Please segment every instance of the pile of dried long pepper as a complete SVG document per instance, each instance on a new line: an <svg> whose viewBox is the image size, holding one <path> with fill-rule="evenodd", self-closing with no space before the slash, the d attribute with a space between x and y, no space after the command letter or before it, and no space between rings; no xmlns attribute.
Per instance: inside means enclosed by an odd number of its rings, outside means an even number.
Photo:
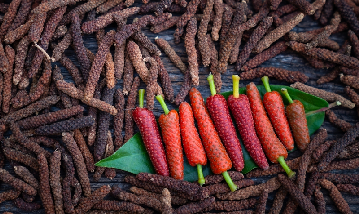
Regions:
<svg viewBox="0 0 360 215"><path fill-rule="evenodd" d="M8 190L0 193L0 203L10 201L23 212L33 212L43 208L46 213L255 213L326 213L323 191L326 189L339 212L352 213L342 194L358 195L359 174L336 174L329 171L355 169L359 167L358 150L359 124L353 125L337 117L332 110L326 109L327 119L344 133L342 138L334 140L328 139L327 130L321 129L310 138L307 129L304 108L301 102L292 99L285 89L281 92L290 104L285 108L280 93L270 90L268 77L291 83L292 87L350 109L359 106L359 40L359 0L223 0L161 0L156 2L143 0L140 7L133 7L134 0L15 0L0 4L0 72L0 181L11 186ZM96 189L92 188L90 182L96 182L103 176L112 180L116 175L116 169L97 167L93 164L111 155L134 135L135 123L139 129L157 174L142 173L125 177L124 182L131 184L130 192L115 186L104 185ZM272 67L258 67L264 62L285 51L288 47L306 58L309 64L317 69L332 68L331 72L319 79L316 84L328 83L339 77L350 100L340 95L305 85L309 78L301 72ZM147 27L155 34L174 27L174 43L179 44L183 38L188 59L185 63L165 39L155 37L155 44L141 30ZM161 56L162 51L184 75L184 82L176 96ZM237 66L233 78L234 92L227 100L219 94L222 86L221 76L227 69L229 63ZM211 94L205 105L200 92L192 86L199 86L199 70L201 66L209 67L212 74L208 78ZM245 179L240 172L245 166L236 129L238 129L246 149L260 168L247 174ZM197 166L199 181L192 183L183 181L183 148L190 165ZM293 30L306 16L311 16L325 27L299 34ZM253 82L246 86L246 94L239 94L239 80L250 80L261 77L267 92L262 100ZM84 43L84 34L95 34L98 46L96 54L89 50ZM161 135L152 111L156 97L165 111L158 120ZM303 156L284 162L289 152L294 148L295 143ZM341 46L329 36L341 32L348 38ZM202 167L208 160L214 174L203 178ZM58 63L65 67L74 82L65 81ZM274 176L265 183L256 184L252 177ZM65 53L69 48L75 51L77 63L72 61ZM269 211L266 206L268 195L277 192ZM179 105L179 112L167 108L165 101ZM146 84L146 90L139 90L139 108L136 103L141 81ZM116 90L117 82L122 79L123 84ZM189 93L190 104L183 101ZM136 15L131 24L126 21ZM230 113L236 122L236 128L232 122ZM115 200L105 200L109 194ZM115 132L109 132L111 123ZM108 26L117 28L107 31Z"/></svg>

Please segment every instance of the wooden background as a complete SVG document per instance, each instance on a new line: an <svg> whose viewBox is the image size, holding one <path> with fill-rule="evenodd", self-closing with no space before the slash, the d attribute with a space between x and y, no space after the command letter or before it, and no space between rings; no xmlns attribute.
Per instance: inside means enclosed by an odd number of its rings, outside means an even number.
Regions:
<svg viewBox="0 0 360 215"><path fill-rule="evenodd" d="M315 81L331 70L315 69L309 65L305 59L291 50L288 50L261 65L263 67L269 67L269 66L282 68L294 71L300 71L309 76L309 80L306 84L332 92L345 96L344 90L344 86L337 77L335 81L322 85L317 85ZM173 35L175 27L157 34L152 33L148 27L142 30L153 42L156 36L167 40L181 58L187 65L187 57L184 46L183 41L176 45L173 41ZM164 52L161 57L170 76L175 93L177 94L183 81L183 75L178 68L173 65ZM105 184L117 185L125 189L131 187L122 180L128 173L117 169L117 175L112 181L103 176L98 182L92 182L91 186L93 190ZM347 121L354 125L358 120L358 115L355 109L352 110L341 107L336 107L333 110L338 117ZM204 98L209 96L210 92L206 78L209 73L209 68L205 68L201 66L199 69L200 85L197 87L202 94ZM300 32L312 30L316 29L322 26L310 16L306 16L304 19L293 31ZM232 91L232 82L231 75L237 74L233 66L230 65L226 73L222 75L223 86L220 92ZM334 139L342 136L342 131L330 124L326 118L323 126L328 132L328 139ZM350 206L353 213L359 213L359 197L345 194L343 196ZM94 53L97 51L97 44L94 34L90 35L84 35L84 45ZM0 213L7 211L15 213L29 213L17 209L10 200L0 204ZM333 202L329 196L327 190L322 189L326 202L326 209L327 213L339 213ZM329 37L341 45L346 38L346 31ZM78 66L79 66L73 49L68 49L65 54ZM72 78L60 63L52 63L61 67L65 79L72 82ZM162 108L156 100L154 111L156 117L163 113ZM358 174L359 170L336 170L332 173L339 173ZM272 206L272 202L276 192L274 192L269 195L267 206L267 210ZM270 78L270 84L275 84L290 85L289 83ZM268 176L270 177L254 178L256 184L263 182L275 176ZM302 154L298 151L289 154L289 159L297 157ZM11 188L6 184L0 183L0 192ZM106 31L117 28L114 23L106 28ZM251 81L240 81L240 87L247 85ZM255 84L262 84L260 78L252 80ZM6 169L12 173L14 172L7 162ZM119 80L116 88L122 88L122 80ZM129 18L127 23L132 23L132 19L142 15L138 15ZM168 105L169 109L178 108L174 105L170 104L166 101ZM141 1L137 0L133 6L141 6ZM32 211L32 213L44 213L44 210ZM145 88L144 82L140 87ZM88 175L92 181L92 174ZM40 202L39 196L36 200ZM187 96L186 101L190 101Z"/></svg>

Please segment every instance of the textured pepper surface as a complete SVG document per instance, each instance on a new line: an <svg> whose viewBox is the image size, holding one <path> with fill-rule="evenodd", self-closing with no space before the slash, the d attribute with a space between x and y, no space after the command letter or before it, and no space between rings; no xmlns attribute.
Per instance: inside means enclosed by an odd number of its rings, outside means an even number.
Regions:
<svg viewBox="0 0 360 215"><path fill-rule="evenodd" d="M211 196L201 201L197 202L190 203L182 206L175 210L174 213L181 214L197 213L203 211L201 210L208 209L209 207L213 208L214 206L215 201L215 197Z"/></svg>
<svg viewBox="0 0 360 215"><path fill-rule="evenodd" d="M340 78L341 82L355 89L359 89L359 78L358 76L346 75L340 74Z"/></svg>
<svg viewBox="0 0 360 215"><path fill-rule="evenodd" d="M285 107L281 96L279 92L275 91L271 91L273 92L266 92L263 98L263 103L269 117L276 133L280 140L289 152L290 151L294 148L294 140L291 132L290 129L289 123L286 117L285 112Z"/></svg>
<svg viewBox="0 0 360 215"><path fill-rule="evenodd" d="M39 154L38 157L39 168L40 182L40 187L39 192L41 200L45 209L46 213L50 214L54 214L55 212L54 204L51 192L49 180L49 168L48 163L44 154Z"/></svg>
<svg viewBox="0 0 360 215"><path fill-rule="evenodd" d="M352 214L352 212L348 204L343 197L335 185L331 182L325 179L320 179L319 182L321 186L329 191L329 194L331 198L334 202L336 206L342 214L343 213L348 214Z"/></svg>
<svg viewBox="0 0 360 215"><path fill-rule="evenodd" d="M249 99L252 112L254 119L256 132L263 147L263 149L269 160L274 163L277 163L277 159L281 156L287 159L288 154L285 148L277 137L271 124L264 107L258 90L254 83L250 83L250 84L246 86L246 93Z"/></svg>
<svg viewBox="0 0 360 215"><path fill-rule="evenodd" d="M51 124L52 125L46 125L42 126L37 129L36 128L36 133L40 135L48 135L57 134L77 129L82 128L88 127L94 124L94 119L90 116L84 116L84 117L73 119L66 120Z"/></svg>
<svg viewBox="0 0 360 215"><path fill-rule="evenodd" d="M352 195L359 195L359 188L351 184L337 184L337 186L336 186L339 191L342 192L348 193Z"/></svg>
<svg viewBox="0 0 360 215"><path fill-rule="evenodd" d="M344 133L352 127L352 125L344 120L341 119L337 117L335 113L332 110L328 109L330 110L326 110L325 113L327 117L330 122L331 123L337 127L339 127Z"/></svg>
<svg viewBox="0 0 360 215"><path fill-rule="evenodd" d="M234 117L245 147L258 166L263 169L267 169L269 166L263 150L259 139L256 133L254 125L254 120L251 111L249 100L246 95L240 94L238 98L234 98L232 94L228 98L228 105L231 111L233 117Z"/></svg>
<svg viewBox="0 0 360 215"><path fill-rule="evenodd" d="M231 118L226 100L221 94L217 94L211 96L207 98L206 103L206 107L214 123L217 132L218 132L220 139L221 139L232 162L233 166L237 171L241 171L244 167L244 162L242 154L242 151L239 139L237 137L236 131Z"/></svg>
<svg viewBox="0 0 360 215"><path fill-rule="evenodd" d="M342 17L348 24L351 30L355 32L359 32L359 22L357 18L358 17L351 7L347 2L348 1L334 0L334 4L340 13ZM358 33L357 34L358 36Z"/></svg>
<svg viewBox="0 0 360 215"><path fill-rule="evenodd" d="M59 151L54 151L52 156L50 158L50 163L49 167L50 175L49 181L50 179L50 185L52 189L52 193L54 198L54 206L56 213L64 213L63 206L62 191L60 174L61 156L61 152Z"/></svg>
<svg viewBox="0 0 360 215"><path fill-rule="evenodd" d="M75 212L79 214L84 213L85 213L92 208L95 204L100 202L109 192L110 194L111 189L109 185L104 185L102 186L93 192L87 197L81 200L79 204L75 209Z"/></svg>
<svg viewBox="0 0 360 215"><path fill-rule="evenodd" d="M211 195L225 193L227 193L231 191L229 187L226 183L216 183L218 184L209 185L211 186L206 186L205 189L209 190L210 194ZM253 186L254 185L254 181L250 179L241 179L243 180L235 181L234 182L238 188L239 189L245 187Z"/></svg>
<svg viewBox="0 0 360 215"><path fill-rule="evenodd" d="M272 67L259 67L254 69L247 72L244 72L240 74L240 78L243 80L250 80L261 77L265 76L272 77L278 80L282 80L291 83L297 82L306 83L309 78L309 77L304 74L304 73L297 71L290 71L282 68Z"/></svg>
<svg viewBox="0 0 360 215"><path fill-rule="evenodd" d="M4 169L0 169L1 177L0 175L0 180L3 182L8 184L14 188L15 190L23 192L31 196L36 196L37 192L37 190L28 184L21 180L17 178L16 178L7 171ZM41 183L40 186L41 188Z"/></svg>
<svg viewBox="0 0 360 215"><path fill-rule="evenodd" d="M195 47L195 38L197 30L197 22L195 18L193 18L195 17L191 18L188 24L186 29L186 33L184 43L188 57L189 65L189 71L192 78L192 82L194 85L198 85L199 83L198 70L198 65L197 60L198 62L197 55L197 51Z"/></svg>
<svg viewBox="0 0 360 215"><path fill-rule="evenodd" d="M132 111L132 116L140 131L144 144L149 155L156 172L160 175L169 176L169 170L166 158L165 151L161 139L157 124L154 116L152 112L144 108L137 107L136 109Z"/></svg>
<svg viewBox="0 0 360 215"><path fill-rule="evenodd" d="M181 72L185 73L187 69L187 68L184 63L183 63L181 59L174 50L169 44L166 40L159 38L155 38L155 41L156 43L166 54L175 65L177 67L181 70Z"/></svg>
<svg viewBox="0 0 360 215"><path fill-rule="evenodd" d="M172 110L166 115L162 114L159 118L158 121L161 128L162 138L164 142L166 150L166 155L169 167L171 177L176 179L183 180L184 176L184 164L183 151L181 143L180 131L179 116L176 110Z"/></svg>
<svg viewBox="0 0 360 215"><path fill-rule="evenodd" d="M207 161L206 158L206 154L200 138L194 123L194 118L192 109L188 102L182 102L179 108L180 124L181 136L182 142L186 156L191 166L195 166L198 164L202 165L206 165Z"/></svg>
<svg viewBox="0 0 360 215"><path fill-rule="evenodd" d="M39 185L39 183L37 179L35 177L26 167L18 165L19 166L14 166L14 170L15 174L22 178L28 184L36 189L38 189Z"/></svg>
<svg viewBox="0 0 360 215"><path fill-rule="evenodd" d="M208 158L210 162L211 171L215 174L219 174L232 168L232 163L222 143L208 112L206 109L201 93L197 89L193 88L190 91L190 98L191 104L198 127L200 135L202 138L204 147Z"/></svg>

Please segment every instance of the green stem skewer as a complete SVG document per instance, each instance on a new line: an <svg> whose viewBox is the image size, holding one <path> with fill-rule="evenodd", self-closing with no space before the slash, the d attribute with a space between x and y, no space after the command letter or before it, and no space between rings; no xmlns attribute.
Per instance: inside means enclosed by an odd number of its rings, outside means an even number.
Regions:
<svg viewBox="0 0 360 215"><path fill-rule="evenodd" d="M282 88L281 91L285 96L288 100L290 104L294 103L288 92L286 88Z"/></svg>
<svg viewBox="0 0 360 215"><path fill-rule="evenodd" d="M283 156L279 156L277 160L282 167L285 171L287 174L289 178L293 178L296 174L296 173L292 171L286 163L284 158Z"/></svg>
<svg viewBox="0 0 360 215"><path fill-rule="evenodd" d="M211 72L207 78L208 82L209 82L211 95L215 95L216 94L216 90L214 81L213 74L212 76Z"/></svg>
<svg viewBox="0 0 360 215"><path fill-rule="evenodd" d="M144 107L144 101L145 89L140 89L139 92L139 107L142 108Z"/></svg>
<svg viewBox="0 0 360 215"><path fill-rule="evenodd" d="M224 171L222 174L231 191L233 192L237 190L237 188L238 188L236 184L234 184L229 174L228 175L228 171Z"/></svg>
<svg viewBox="0 0 360 215"><path fill-rule="evenodd" d="M267 92L271 92L271 89L269 84L269 80L268 76L263 76L261 79L265 88Z"/></svg>
<svg viewBox="0 0 360 215"><path fill-rule="evenodd" d="M166 116L169 112L169 110L162 96L161 95L157 95L156 98L162 107L164 111L164 112Z"/></svg>
<svg viewBox="0 0 360 215"><path fill-rule="evenodd" d="M325 111L334 107L342 105L341 104L341 102L339 101L335 101L337 102L330 103L328 107L324 107L317 110L311 111L307 113L306 112L306 116L309 116L316 113Z"/></svg>
<svg viewBox="0 0 360 215"><path fill-rule="evenodd" d="M202 165L198 164L197 163L197 167L198 181L198 182L201 187L204 183L205 185L205 179L203 175L202 169Z"/></svg>
<svg viewBox="0 0 360 215"><path fill-rule="evenodd" d="M233 97L235 98L239 98L239 85L240 77L237 75L232 75L233 85Z"/></svg>

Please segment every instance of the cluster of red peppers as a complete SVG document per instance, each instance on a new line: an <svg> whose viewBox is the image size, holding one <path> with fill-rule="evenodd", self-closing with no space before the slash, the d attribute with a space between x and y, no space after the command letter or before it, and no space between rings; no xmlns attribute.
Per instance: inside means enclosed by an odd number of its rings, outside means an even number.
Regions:
<svg viewBox="0 0 360 215"><path fill-rule="evenodd" d="M209 160L211 169L214 174L222 174L232 192L238 188L232 181L227 171L233 167L240 172L244 167L244 162L242 150L230 112L235 120L237 127L246 149L259 167L265 170L269 167L267 157L271 162L280 164L291 179L295 174L287 165L285 161L289 151L293 150L295 141L302 151L306 148L310 140L305 111L302 103L297 100L292 100L286 89L281 90L289 102L286 109L280 93L271 90L267 75L261 79L267 92L262 99L258 90L253 82L246 86L246 94L239 94L239 76L233 74L233 95L229 96L227 100L221 95L216 93L213 75L210 74L207 79L210 86L211 95L206 101L206 106L200 92L195 88L190 89L190 103L184 102L180 103L179 113L175 110L169 111L161 95L156 96L164 111L158 121L161 129L162 139L154 115L151 111L143 107L144 99L144 90L139 90L139 106L133 112L133 118L140 130L144 144L157 174L168 176L181 180L184 178L184 164L183 149L191 166L197 166L198 176L198 182L201 186L205 181L202 171L202 166ZM163 146L162 140L165 144L166 151ZM195 126L196 119L198 130Z"/></svg>

